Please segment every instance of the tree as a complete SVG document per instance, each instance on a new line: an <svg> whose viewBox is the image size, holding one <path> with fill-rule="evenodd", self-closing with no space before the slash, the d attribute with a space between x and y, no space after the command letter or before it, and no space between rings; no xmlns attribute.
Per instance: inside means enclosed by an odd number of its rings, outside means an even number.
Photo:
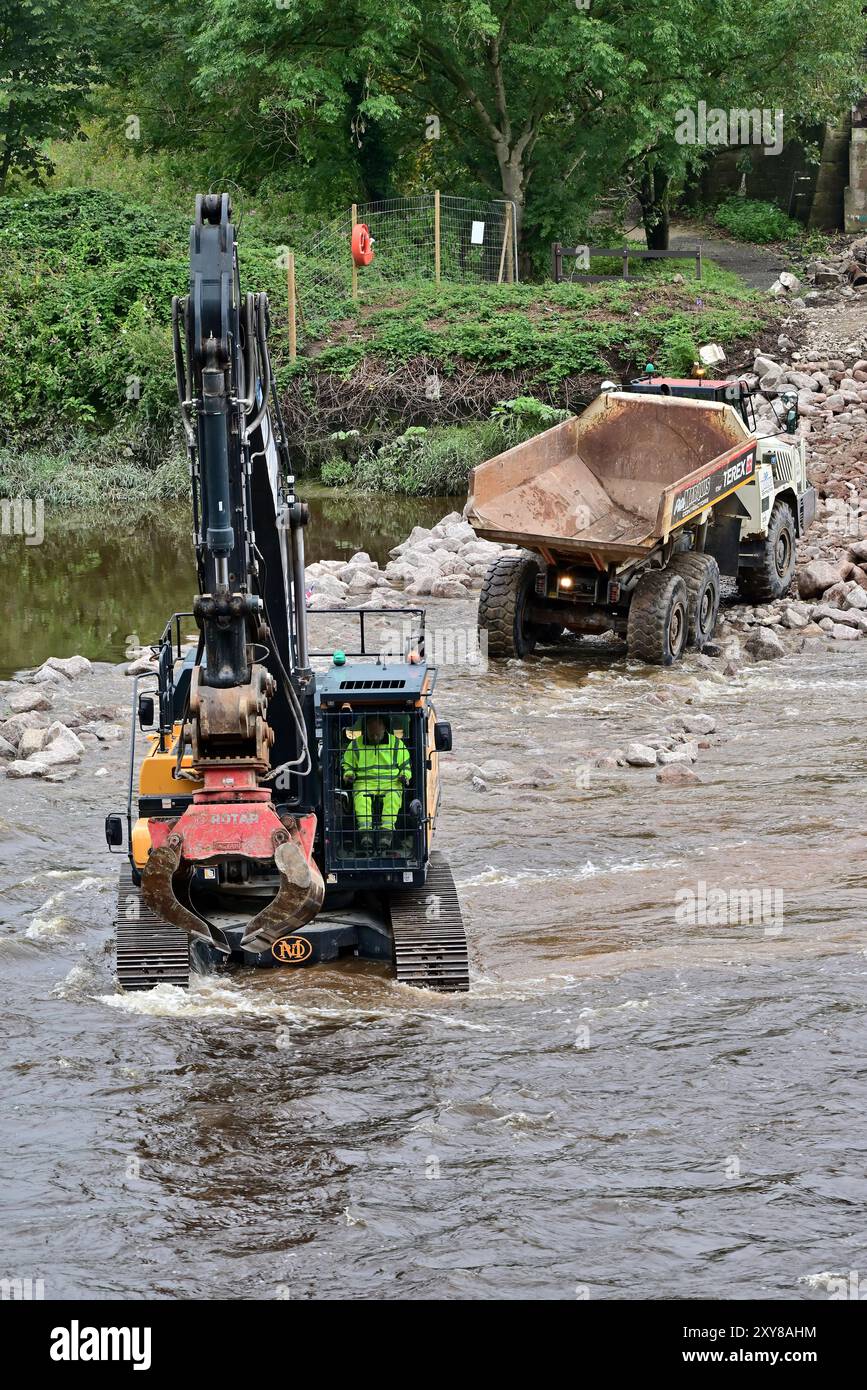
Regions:
<svg viewBox="0 0 867 1390"><path fill-rule="evenodd" d="M0 0L0 194L4 193L10 173L15 169L36 183L53 169L43 143L51 138L70 139L80 136L80 117L88 95L98 76L94 58L95 35L85 0Z"/></svg>
<svg viewBox="0 0 867 1390"><path fill-rule="evenodd" d="M207 9L192 0L139 0L162 28L160 57L137 75L145 94L159 90L164 119L154 138L182 145L196 120L195 143L212 141L243 183L309 177L311 195L354 178L356 189L375 198L390 182L394 163L415 145L418 170L461 169L466 185L514 202L519 236L563 235L578 222L577 211L627 176L636 188L650 245L666 246L668 197L707 150L677 142L678 110L703 102L730 106L783 105L788 117L846 99L866 26L857 0L732 0L666 0L664 7L634 0L379 0L373 11L352 0L213 0ZM804 38L819 29L822 44ZM188 87L176 80L181 65Z"/></svg>

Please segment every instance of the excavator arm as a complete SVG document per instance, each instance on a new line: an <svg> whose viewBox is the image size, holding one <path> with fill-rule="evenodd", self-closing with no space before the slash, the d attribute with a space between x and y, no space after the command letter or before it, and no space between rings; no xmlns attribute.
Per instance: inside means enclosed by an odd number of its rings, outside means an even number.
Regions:
<svg viewBox="0 0 867 1390"><path fill-rule="evenodd" d="M181 816L150 820L152 851L142 873L142 896L153 913L226 954L230 948L224 933L194 908L188 884L195 868L208 865L220 873L240 864L278 876L277 894L249 922L240 945L244 951L262 952L309 921L321 908L325 887L313 857L319 799L314 720L314 679L308 663L303 534L308 512L295 496L284 429L272 377L268 347L269 308L265 294L241 294L235 234L228 194L198 196L190 240L189 295L173 300L173 332L179 404L189 452L199 589L193 609L200 635L177 752L176 773L181 778L184 751L190 749L193 776L203 784Z"/></svg>

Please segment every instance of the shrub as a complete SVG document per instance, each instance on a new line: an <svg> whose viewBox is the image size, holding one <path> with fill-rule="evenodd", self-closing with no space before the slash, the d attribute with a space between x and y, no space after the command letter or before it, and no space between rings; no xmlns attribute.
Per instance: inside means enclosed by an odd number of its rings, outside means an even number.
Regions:
<svg viewBox="0 0 867 1390"><path fill-rule="evenodd" d="M727 199L717 207L714 217L715 222L739 239L760 243L790 240L800 235L803 230L800 223L790 218L772 203L733 196Z"/></svg>

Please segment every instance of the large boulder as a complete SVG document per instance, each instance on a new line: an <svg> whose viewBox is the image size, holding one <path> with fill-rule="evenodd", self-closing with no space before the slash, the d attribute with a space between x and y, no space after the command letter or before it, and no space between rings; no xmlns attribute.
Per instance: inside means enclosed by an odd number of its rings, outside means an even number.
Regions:
<svg viewBox="0 0 867 1390"><path fill-rule="evenodd" d="M771 377L774 381L781 376L783 372L783 368L768 356L759 355L755 357L753 372L759 378Z"/></svg>
<svg viewBox="0 0 867 1390"><path fill-rule="evenodd" d="M18 746L18 758L24 760L41 751L46 745L49 740L49 728L30 728L23 731Z"/></svg>
<svg viewBox="0 0 867 1390"><path fill-rule="evenodd" d="M92 663L81 655L75 655L68 658L49 657L43 667L55 671L71 680L92 672Z"/></svg>
<svg viewBox="0 0 867 1390"><path fill-rule="evenodd" d="M18 714L51 709L52 702L42 691L35 689L16 693L9 696L7 702L9 709L13 714Z"/></svg>
<svg viewBox="0 0 867 1390"><path fill-rule="evenodd" d="M389 554L393 557L401 556L407 551L416 548L420 542L430 539L432 533L430 529L419 526L415 526L406 540L390 550Z"/></svg>
<svg viewBox="0 0 867 1390"><path fill-rule="evenodd" d="M821 596L841 579L840 567L823 560L812 560L800 572L798 578L799 595L803 598L812 598Z"/></svg>
<svg viewBox="0 0 867 1390"><path fill-rule="evenodd" d="M16 750L13 744L9 742L6 738L0 736L0 759L14 759L16 756Z"/></svg>
<svg viewBox="0 0 867 1390"><path fill-rule="evenodd" d="M126 675L133 677L156 672L157 668L156 658L151 654L147 654L138 657L129 664L125 669Z"/></svg>
<svg viewBox="0 0 867 1390"><path fill-rule="evenodd" d="M24 730L31 728L48 728L48 721L41 712L29 712L13 716L0 725L0 734L17 749Z"/></svg>
<svg viewBox="0 0 867 1390"><path fill-rule="evenodd" d="M628 745L625 752L625 760L628 765L636 767L648 767L655 766L657 762L657 755L656 750L646 744L635 742Z"/></svg>
<svg viewBox="0 0 867 1390"><path fill-rule="evenodd" d="M458 576L446 576L434 579L430 589L431 597L447 599L458 599L467 597L469 590L461 581Z"/></svg>
<svg viewBox="0 0 867 1390"><path fill-rule="evenodd" d="M756 661L762 661L776 659L785 656L786 650L783 644L772 628L764 626L757 626L751 633L744 643L744 650Z"/></svg>

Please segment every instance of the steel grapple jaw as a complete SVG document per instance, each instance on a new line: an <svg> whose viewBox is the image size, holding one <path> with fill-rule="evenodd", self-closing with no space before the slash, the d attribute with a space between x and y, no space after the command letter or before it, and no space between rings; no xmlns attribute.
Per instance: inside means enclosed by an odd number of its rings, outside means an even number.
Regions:
<svg viewBox="0 0 867 1390"><path fill-rule="evenodd" d="M175 823L151 822L153 848L142 872L141 894L149 907L163 919L228 956L234 948L223 930L185 905L176 894L197 866L212 865L226 859L244 858L275 869L280 883L275 898L251 919L238 946L245 951L259 953L269 950L275 942L301 928L319 913L324 897L324 881L311 853L317 824L315 815L280 820L270 802L265 800L232 802L224 801L191 805Z"/></svg>

